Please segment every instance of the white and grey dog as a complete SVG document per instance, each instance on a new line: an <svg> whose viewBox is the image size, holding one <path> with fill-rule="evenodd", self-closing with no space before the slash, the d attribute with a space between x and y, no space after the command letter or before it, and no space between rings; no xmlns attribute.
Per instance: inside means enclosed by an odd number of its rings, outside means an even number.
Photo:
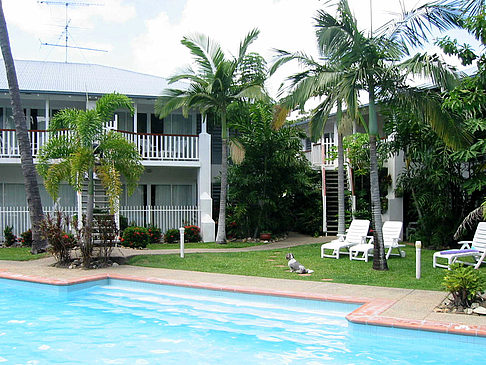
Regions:
<svg viewBox="0 0 486 365"><path fill-rule="evenodd" d="M288 261L288 265L291 271L291 272L295 272L299 274L304 274L308 273L309 274L315 272L312 270L307 269L295 259L292 253L287 253L286 258Z"/></svg>

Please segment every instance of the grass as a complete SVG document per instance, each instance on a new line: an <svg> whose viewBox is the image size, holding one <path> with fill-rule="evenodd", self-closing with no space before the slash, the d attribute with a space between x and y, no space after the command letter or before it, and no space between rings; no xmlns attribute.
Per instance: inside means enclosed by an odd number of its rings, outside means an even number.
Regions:
<svg viewBox="0 0 486 365"><path fill-rule="evenodd" d="M391 256L388 261L389 271L384 272L372 270L372 262L350 261L346 255L338 259L320 259L320 244L312 244L312 245L300 246L289 249L249 252L207 253L197 253L186 254L186 258L181 258L177 255L146 255L131 257L129 264L138 266L230 274L311 281L331 281L337 283L358 284L363 285L430 290L442 290L441 283L447 270L432 267L432 256L435 251L422 249L422 276L420 280L415 279L415 248L411 246L404 248L407 254L405 258ZM300 263L315 271L311 276L301 276L289 272L285 255L290 250ZM484 266L481 271L486 272Z"/></svg>
<svg viewBox="0 0 486 365"><path fill-rule="evenodd" d="M42 258L47 256L46 253L34 255L30 253L30 247L6 247L4 248L0 248L0 260L23 261L33 260Z"/></svg>
<svg viewBox="0 0 486 365"><path fill-rule="evenodd" d="M195 243L185 243L184 247L188 249L194 248L209 249L215 249L238 248L242 248L262 245L265 243L259 242L240 242L234 241L236 242L229 242L225 244L217 244L216 242L212 242L202 243L203 242ZM179 249L180 247L179 243L168 244L167 242L162 244L150 244L146 247L153 250L157 249Z"/></svg>

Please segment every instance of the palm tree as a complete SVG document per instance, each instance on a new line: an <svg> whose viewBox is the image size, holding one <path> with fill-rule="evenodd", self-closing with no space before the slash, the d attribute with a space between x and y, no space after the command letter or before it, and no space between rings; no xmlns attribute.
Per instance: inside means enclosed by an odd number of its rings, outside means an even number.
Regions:
<svg viewBox="0 0 486 365"><path fill-rule="evenodd" d="M32 253L35 254L46 251L47 245L47 241L41 237L40 224L44 217L43 210L37 180L37 176L33 161L31 150L31 145L28 133L26 118L23 112L15 67L11 51L7 27L3 10L2 2L0 1L0 45L2 52L8 81L17 139L19 146L22 172L24 176L26 195L32 227Z"/></svg>
<svg viewBox="0 0 486 365"><path fill-rule="evenodd" d="M222 148L221 189L220 204L216 242L221 244L226 243L226 232L225 228L227 188L228 139L229 133L227 116L228 106L235 101L264 98L265 94L262 85L258 83L240 83L239 70L245 58L248 47L259 36L259 29L251 30L240 44L238 56L227 58L219 45L204 35L194 35L190 37L184 37L181 43L188 48L195 59L197 66L197 71L189 67L186 72L170 77L169 84L182 80L187 81L186 87L178 89L166 89L156 103L155 110L160 118L165 117L178 108L182 108L183 113L187 115L190 108L198 108L203 115L210 113L216 116L221 127Z"/></svg>
<svg viewBox="0 0 486 365"><path fill-rule="evenodd" d="M324 67L318 68L319 74L311 78L299 78L293 88L294 95L310 96L321 95L324 91L332 90L320 106L321 110L313 121L312 131L314 138L319 136L331 107L342 101L347 107L347 115L353 120L360 120L358 93L365 91L369 96L368 113L369 117L368 126L370 146L370 178L374 241L373 268L377 270L387 270L383 240L380 196L378 174L378 163L376 149L378 134L377 111L377 97L381 100L394 97L414 105L423 112L423 116L439 134L452 136L451 142L463 141L462 135L456 128L446 129L443 124L454 127L450 119L440 120L445 115L440 110L440 105L419 98L406 87L406 79L410 74L430 77L435 84L450 88L456 80L456 74L435 55L419 54L403 62L398 63L408 55L408 45L420 45L426 38L431 28L445 29L458 23L459 16L457 11L443 4L425 5L403 14L399 21L387 23L374 35L366 35L358 29L357 23L349 7L347 0L339 0L336 17L324 10L320 10L315 18L318 43L322 59L326 62ZM282 63L290 55L280 52Z"/></svg>
<svg viewBox="0 0 486 365"><path fill-rule="evenodd" d="M102 96L97 102L95 108L91 110L64 109L54 115L49 126L50 132L50 139L40 150L38 171L44 177L46 189L55 201L57 199L59 186L61 181L67 181L76 191L80 192L86 176L88 177L88 196L86 212L86 236L83 244L88 245L90 241L90 235L93 218L94 172L100 177L101 183L105 189L108 197L112 214L118 210L118 200L122 190L121 174L126 181L129 194L132 193L143 171L140 155L135 145L127 140L120 134L114 131L106 132L105 126L112 118L115 111L121 108L129 109L133 113L132 101L124 95L114 93Z"/></svg>

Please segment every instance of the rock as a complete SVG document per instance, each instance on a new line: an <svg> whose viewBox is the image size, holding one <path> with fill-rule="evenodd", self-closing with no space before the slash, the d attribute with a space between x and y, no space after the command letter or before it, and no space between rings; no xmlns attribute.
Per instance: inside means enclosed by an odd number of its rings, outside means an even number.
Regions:
<svg viewBox="0 0 486 365"><path fill-rule="evenodd" d="M74 267L74 265L70 264L72 265L69 265L68 269L73 269Z"/></svg>
<svg viewBox="0 0 486 365"><path fill-rule="evenodd" d="M479 303L475 302L471 304L471 309L474 309L479 307Z"/></svg>
<svg viewBox="0 0 486 365"><path fill-rule="evenodd" d="M481 315L486 315L486 308L485 308L481 306L478 307L474 309L473 310L474 313Z"/></svg>
<svg viewBox="0 0 486 365"><path fill-rule="evenodd" d="M118 263L114 262L112 265L112 267L117 267L120 265Z"/></svg>
<svg viewBox="0 0 486 365"><path fill-rule="evenodd" d="M464 312L465 314L469 315L473 314L473 309L471 308L466 308Z"/></svg>
<svg viewBox="0 0 486 365"><path fill-rule="evenodd" d="M463 312L464 310L465 309L461 306L458 306L457 308L457 312Z"/></svg>

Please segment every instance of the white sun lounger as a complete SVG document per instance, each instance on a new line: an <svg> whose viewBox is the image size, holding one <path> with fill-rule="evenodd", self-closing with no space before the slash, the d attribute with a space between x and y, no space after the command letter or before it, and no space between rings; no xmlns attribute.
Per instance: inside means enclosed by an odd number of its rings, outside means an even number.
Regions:
<svg viewBox="0 0 486 365"><path fill-rule="evenodd" d="M384 245L386 252L386 259L389 259L393 249L398 249L398 254L393 254L401 257L405 257L405 251L400 249L406 245L399 244L403 224L399 221L386 221L383 225L383 233ZM373 241L373 237L368 237L371 239L366 243L364 243L353 246L350 249L350 260L363 260L367 262L373 250L374 246Z"/></svg>
<svg viewBox="0 0 486 365"><path fill-rule="evenodd" d="M458 262L468 265L474 265L474 269L478 269L481 264L485 259L486 255L486 222L481 222L479 223L472 241L459 241L458 244L461 244L461 248L456 250L448 250L435 252L433 256L433 266L434 268L438 267L450 269L451 264ZM461 261L457 260L464 257L474 257L475 263ZM441 263L438 261L441 259L447 259L447 264Z"/></svg>
<svg viewBox="0 0 486 365"><path fill-rule="evenodd" d="M366 238L370 224L369 220L360 220L356 219L352 221L352 222L346 234L346 235L339 237L339 239L326 243L321 246L321 258L327 257L339 259L340 254L349 254L349 248L354 245L362 243ZM326 254L326 250L332 250L331 254L327 253ZM342 248L346 250L341 252Z"/></svg>

